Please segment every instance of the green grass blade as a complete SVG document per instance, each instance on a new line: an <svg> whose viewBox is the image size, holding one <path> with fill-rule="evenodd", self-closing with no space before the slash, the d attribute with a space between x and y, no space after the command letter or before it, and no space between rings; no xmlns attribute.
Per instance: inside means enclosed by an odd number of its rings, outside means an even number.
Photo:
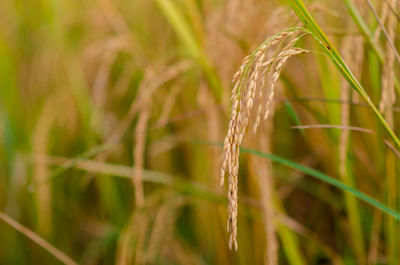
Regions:
<svg viewBox="0 0 400 265"><path fill-rule="evenodd" d="M284 103L286 109L290 117L297 127L302 125L300 120L295 110L289 100L285 100ZM304 131L302 128L301 131Z"/></svg>
<svg viewBox="0 0 400 265"><path fill-rule="evenodd" d="M350 13L350 14L354 21L361 31L362 34L364 35L372 49L375 53L381 63L383 64L385 59L384 58L384 54L381 48L374 38L374 34L372 30L370 30L370 29L365 21L351 0L344 0L345 3ZM398 93L400 94L400 83L396 76L395 78L395 87Z"/></svg>
<svg viewBox="0 0 400 265"><path fill-rule="evenodd" d="M302 125L300 119L297 114L295 110L289 100L285 100L284 103L286 109L290 117L296 126L300 126ZM300 133L304 136L303 137L305 136L304 129L300 129Z"/></svg>
<svg viewBox="0 0 400 265"><path fill-rule="evenodd" d="M374 50L382 62L384 58L382 50L374 39L374 35L372 31L369 28L367 24L353 3L349 0L344 0L345 3L350 13L350 14L354 21L368 41L371 46Z"/></svg>
<svg viewBox="0 0 400 265"><path fill-rule="evenodd" d="M241 147L240 148L240 152L256 155L265 158L269 159L280 164L288 167L302 172L317 179L349 193L357 198L362 201L378 209L387 214L400 221L400 213L396 211L375 199L357 189L351 187L338 180L319 171L315 169L302 165L290 160L276 155L263 153L257 150ZM222 143L218 143L200 140L195 140L190 143L197 144L214 145L223 146Z"/></svg>
<svg viewBox="0 0 400 265"><path fill-rule="evenodd" d="M157 0L158 5L171 25L175 31L178 37L187 49L191 56L196 58L201 55L201 50L188 23L186 21L181 13L175 5L169 0Z"/></svg>
<svg viewBox="0 0 400 265"><path fill-rule="evenodd" d="M317 24L311 15L306 8L302 0L288 0L297 15L313 36L321 45L325 53L328 57L333 63L343 76L349 83L361 96L366 102L373 111L381 124L382 125L398 147L400 148L400 141L387 122L372 101L365 90L358 81L343 60L336 49L333 44L322 30Z"/></svg>
<svg viewBox="0 0 400 265"><path fill-rule="evenodd" d="M117 145L117 143L113 142L106 142L106 143L96 146L90 149L75 157L68 161L63 165L54 170L50 176L40 182L37 182L32 184L28 187L30 191L35 191L37 187L52 180L57 177L61 175L67 171L72 168L83 159L87 159L103 152L108 150Z"/></svg>
<svg viewBox="0 0 400 265"><path fill-rule="evenodd" d="M282 241L282 244L284 249L287 254L286 255L288 260L290 264L302 265L305 264L303 260L305 260L304 259L298 249L299 244L297 238L287 227L281 224L277 226L277 231Z"/></svg>
<svg viewBox="0 0 400 265"><path fill-rule="evenodd" d="M180 40L189 53L190 56L196 60L201 67L210 84L214 91L215 96L219 101L221 98L222 86L220 81L203 50L192 29L177 6L170 0L157 0L158 5L166 18L174 30Z"/></svg>
<svg viewBox="0 0 400 265"><path fill-rule="evenodd" d="M356 189L346 185L340 181L323 173L319 171L302 165L281 157L271 154L266 154L256 150L245 148L241 148L241 152L253 154L262 157L267 158L273 161L286 166L293 169L301 171L315 178L338 188L344 191L348 192L359 199L389 215L396 219L400 221L400 213L390 208L384 204Z"/></svg>

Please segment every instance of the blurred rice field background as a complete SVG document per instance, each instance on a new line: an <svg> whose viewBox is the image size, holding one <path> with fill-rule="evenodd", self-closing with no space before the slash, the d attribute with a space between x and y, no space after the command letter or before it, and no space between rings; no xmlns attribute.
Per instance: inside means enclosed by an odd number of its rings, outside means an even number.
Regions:
<svg viewBox="0 0 400 265"><path fill-rule="evenodd" d="M399 164L400 106L396 99L400 93L399 42L400 4L395 0L303 0L205 0L25 0L1 0L0 8L0 264L245 264L344 264L400 264L400 168ZM305 52L288 59L277 80L269 118L261 123L257 134L250 129L256 121L252 113L239 156L237 238L238 250L229 249L227 184L220 186L220 171L224 156L223 145L230 124L232 80L243 59L273 34L295 26L309 29L294 45ZM254 99L254 105L265 104L264 98L271 94L271 79L269 75L263 95ZM284 47L287 42L281 42L276 47Z"/></svg>

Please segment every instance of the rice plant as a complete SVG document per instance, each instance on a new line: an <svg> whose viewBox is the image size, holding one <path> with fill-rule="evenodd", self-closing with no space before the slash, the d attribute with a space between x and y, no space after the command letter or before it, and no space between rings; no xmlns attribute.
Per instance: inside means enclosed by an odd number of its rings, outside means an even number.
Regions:
<svg viewBox="0 0 400 265"><path fill-rule="evenodd" d="M400 147L398 95L400 91L399 55L400 5L396 0L289 0L285 1L235 0L173 0L23 1L4 0L0 5L0 234L4 242L0 247L0 264L348 264L400 264L400 218L399 171Z"/></svg>

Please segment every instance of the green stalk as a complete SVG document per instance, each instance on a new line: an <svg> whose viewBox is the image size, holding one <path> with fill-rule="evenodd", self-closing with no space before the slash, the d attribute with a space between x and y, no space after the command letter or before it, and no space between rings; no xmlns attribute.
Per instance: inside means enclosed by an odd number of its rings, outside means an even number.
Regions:
<svg viewBox="0 0 400 265"><path fill-rule="evenodd" d="M387 196L387 202L388 206L397 209L397 186L395 160L393 153L386 151L384 156L385 158L386 184ZM382 64L385 64L384 52L380 48L374 37L373 32L368 28L367 24L359 13L356 7L351 0L344 0L354 20L368 40L371 46ZM388 217L386 223L386 233L388 240L387 252L388 254L388 264L396 264L398 259L398 223L392 218ZM399 94L400 92L400 84L395 76L395 86ZM368 0L368 4L376 17L376 12ZM377 84L378 89L374 89L379 93L380 84L378 79ZM376 19L378 24L382 26L382 25L377 16ZM393 45L389 38L388 42ZM398 58L398 54L396 53L396 58ZM389 120L390 122L390 118L386 117Z"/></svg>
<svg viewBox="0 0 400 265"><path fill-rule="evenodd" d="M363 233L361 223L360 213L360 209L356 198L345 192L345 203L351 230L351 240L353 241L355 254L360 264L365 264L366 258ZM341 177L344 183L351 187L355 187L353 172L351 166L349 150L349 143L346 147L346 162L345 160L346 167L345 174ZM350 138L349 141L350 144Z"/></svg>
<svg viewBox="0 0 400 265"><path fill-rule="evenodd" d="M373 49L375 51L381 62L383 62L384 59L382 50L374 39L374 34L369 28L367 24L352 2L351 0L344 0L345 3L349 11L351 16L356 24L358 26L362 33L366 38Z"/></svg>
<svg viewBox="0 0 400 265"><path fill-rule="evenodd" d="M384 168L386 171L386 180L387 202L388 206L396 209L397 204L396 202L397 190L395 162L395 158L391 152L386 151L384 155L385 159ZM367 24L359 13L356 7L351 0L345 0L345 2L353 19L369 42L379 61L383 64L385 63L384 52L380 48L374 38L373 32L368 28ZM387 246L388 264L396 264L398 257L398 227L396 221L392 218L388 217L386 221L385 233L386 233L388 243ZM379 94L380 83L379 78L374 83L375 93ZM400 93L400 85L397 78L395 76L395 86L398 93ZM376 66L371 69L377 68Z"/></svg>
<svg viewBox="0 0 400 265"><path fill-rule="evenodd" d="M360 95L366 102L373 111L376 116L381 124L393 140L396 146L400 149L400 141L387 122L372 101L365 90L355 77L351 71L347 66L341 57L332 43L326 35L322 30L317 24L311 15L306 8L302 0L289 0L290 5L299 18L307 28L316 40L318 40L323 49L328 57L333 63L343 76L349 83Z"/></svg>
<svg viewBox="0 0 400 265"><path fill-rule="evenodd" d="M382 50L378 44L375 40L373 31L370 30L367 24L351 0L344 0L345 3L354 21L368 41L373 50L376 54L379 60L383 65L384 62L384 54ZM395 87L398 93L400 94L400 84L399 80L395 77Z"/></svg>
<svg viewBox="0 0 400 265"><path fill-rule="evenodd" d="M364 89L347 66L329 39L312 17L306 8L302 0L289 0L293 10L308 29L315 39L317 39L321 45L325 53L349 83L362 97L373 111L380 123L393 140L396 146L400 148L400 141L387 122L372 101ZM355 7L351 5L351 1L347 0L346 1L354 19L367 37L381 61L383 60L381 51L377 45L372 39L372 36L365 22L363 22L362 18L356 11ZM394 229L394 225L393 223L391 231L388 231L389 235ZM394 242L393 237L390 241ZM393 220L394 219L389 218L389 220ZM393 207L391 204L389 207ZM354 223L354 219L352 223Z"/></svg>
<svg viewBox="0 0 400 265"><path fill-rule="evenodd" d="M175 5L174 1L168 0L156 0L163 14L174 30L177 36L191 57L197 62L202 69L212 88L215 96L220 101L222 97L222 85L209 60L209 59L204 52L192 29L177 6Z"/></svg>

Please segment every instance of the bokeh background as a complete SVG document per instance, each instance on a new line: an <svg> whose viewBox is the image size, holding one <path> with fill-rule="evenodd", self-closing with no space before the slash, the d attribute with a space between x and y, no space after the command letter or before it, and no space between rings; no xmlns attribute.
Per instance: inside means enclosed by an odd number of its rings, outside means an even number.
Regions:
<svg viewBox="0 0 400 265"><path fill-rule="evenodd" d="M262 123L259 132L246 134L243 146L263 154L240 153L238 251L229 250L226 228L227 212L226 186L218 185L223 152L221 146L229 124L231 81L243 58L269 36L289 27L302 25L286 1L238 0L1 0L0 6L0 264L179 264L399 264L399 222L372 205L362 202L343 190L311 177L300 165L315 169L350 186L357 192L365 193L397 211L400 205L398 186L399 161L395 149L373 113L342 77L312 37L305 37L296 45L316 52L290 58L281 74L270 119ZM395 92L384 113L396 133L399 125L395 99L399 90L389 82L400 76L390 40L398 47L399 2L390 0L372 0L373 7L389 36L382 29L365 0L320 0L305 2L307 8L330 39L376 105L382 104L383 86ZM272 154L295 163L294 169L273 161L266 154ZM51 247L39 243L42 237ZM25 226L16 228L13 220Z"/></svg>

